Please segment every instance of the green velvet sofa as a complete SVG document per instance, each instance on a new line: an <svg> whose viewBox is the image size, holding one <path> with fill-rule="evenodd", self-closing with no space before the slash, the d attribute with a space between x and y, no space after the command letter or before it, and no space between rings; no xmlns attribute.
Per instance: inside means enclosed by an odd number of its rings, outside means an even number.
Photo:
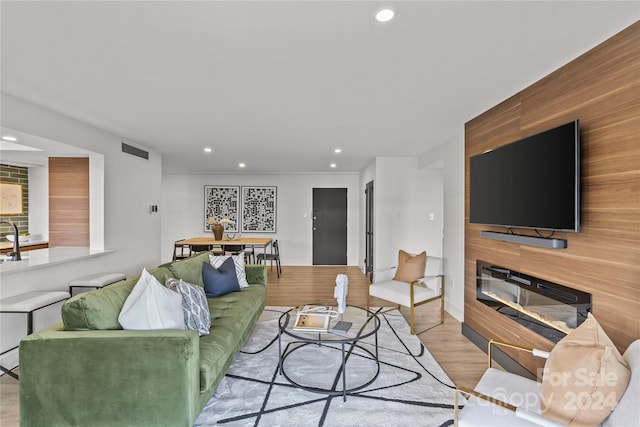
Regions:
<svg viewBox="0 0 640 427"><path fill-rule="evenodd" d="M62 306L62 323L25 337L20 344L19 360L20 374L20 423L21 427L50 426L192 426L217 387L263 311L266 300L266 266L246 265L246 273L250 287L208 300L211 316L210 334L200 337L194 330L153 330L141 331L123 330L117 320L121 307L137 281L136 277L93 291L76 295ZM208 261L208 252L190 258L163 265L148 271L164 284L166 274L202 286L202 261Z"/></svg>

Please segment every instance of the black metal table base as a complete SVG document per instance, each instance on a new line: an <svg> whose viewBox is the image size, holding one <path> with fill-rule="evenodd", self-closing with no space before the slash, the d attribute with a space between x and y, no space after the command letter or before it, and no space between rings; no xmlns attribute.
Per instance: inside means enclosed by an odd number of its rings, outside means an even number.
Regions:
<svg viewBox="0 0 640 427"><path fill-rule="evenodd" d="M342 395L345 402L347 394L363 389L373 383L378 377L380 370L380 363L378 357L378 337L376 330L375 335L375 353L357 343L357 341L351 342L344 342L324 343L322 341L314 342L307 342L295 341L287 344L286 348L282 351L281 333L280 332L278 338L279 354L279 373L283 376L293 385L303 390L311 392L336 396ZM342 390L306 386L292 379L286 372L284 365L285 359L296 351L309 345L320 346L336 349L339 343L342 360L341 365ZM351 353L353 348L358 348L370 356L370 359L374 361L376 365L376 372L370 379L363 384L347 389L346 382L346 370L347 352ZM352 347L348 351L344 348L347 346Z"/></svg>

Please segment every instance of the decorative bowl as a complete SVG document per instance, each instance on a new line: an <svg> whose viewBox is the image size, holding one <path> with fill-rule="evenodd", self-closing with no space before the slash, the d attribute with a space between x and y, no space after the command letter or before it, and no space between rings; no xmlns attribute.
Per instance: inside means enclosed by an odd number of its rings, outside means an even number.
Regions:
<svg viewBox="0 0 640 427"><path fill-rule="evenodd" d="M19 236L19 242L22 243L29 241L29 240L31 236L27 235L23 236ZM12 234L8 234L4 237L6 237L8 241L13 242L14 240L14 235Z"/></svg>

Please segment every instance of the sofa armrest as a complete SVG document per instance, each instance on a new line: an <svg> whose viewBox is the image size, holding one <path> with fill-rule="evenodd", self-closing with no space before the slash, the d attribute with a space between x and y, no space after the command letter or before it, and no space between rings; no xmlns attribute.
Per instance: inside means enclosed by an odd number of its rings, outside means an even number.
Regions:
<svg viewBox="0 0 640 427"><path fill-rule="evenodd" d="M245 271L248 284L258 284L267 285L267 269L265 265L249 264L245 266Z"/></svg>
<svg viewBox="0 0 640 427"><path fill-rule="evenodd" d="M20 425L30 426L83 425L118 425L191 426L197 415L200 384L199 359L199 339L196 331L184 330L127 331L123 330L66 331L51 328L25 337L20 344Z"/></svg>

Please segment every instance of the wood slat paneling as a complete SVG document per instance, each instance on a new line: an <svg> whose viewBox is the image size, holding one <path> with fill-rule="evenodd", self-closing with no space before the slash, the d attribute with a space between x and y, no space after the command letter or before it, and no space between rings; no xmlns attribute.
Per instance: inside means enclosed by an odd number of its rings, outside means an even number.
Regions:
<svg viewBox="0 0 640 427"><path fill-rule="evenodd" d="M592 293L593 313L620 350L624 350L632 340L640 338L640 21L534 84L467 123L465 129L466 172L465 211L465 322L487 339L494 338L517 341L527 346L551 348L552 343L481 304L475 300L475 260L484 260L528 274ZM581 128L581 233L556 233L555 237L568 239L568 249L554 250L495 241L478 237L481 230L505 231L499 228L469 224L469 156L551 128L578 118ZM541 366L528 356L520 355L519 362L533 373ZM531 230L516 230L521 234L534 235Z"/></svg>
<svg viewBox="0 0 640 427"><path fill-rule="evenodd" d="M90 231L89 226L90 222L89 175L89 158L49 158L49 247L67 246L72 247L86 247L90 245Z"/></svg>

